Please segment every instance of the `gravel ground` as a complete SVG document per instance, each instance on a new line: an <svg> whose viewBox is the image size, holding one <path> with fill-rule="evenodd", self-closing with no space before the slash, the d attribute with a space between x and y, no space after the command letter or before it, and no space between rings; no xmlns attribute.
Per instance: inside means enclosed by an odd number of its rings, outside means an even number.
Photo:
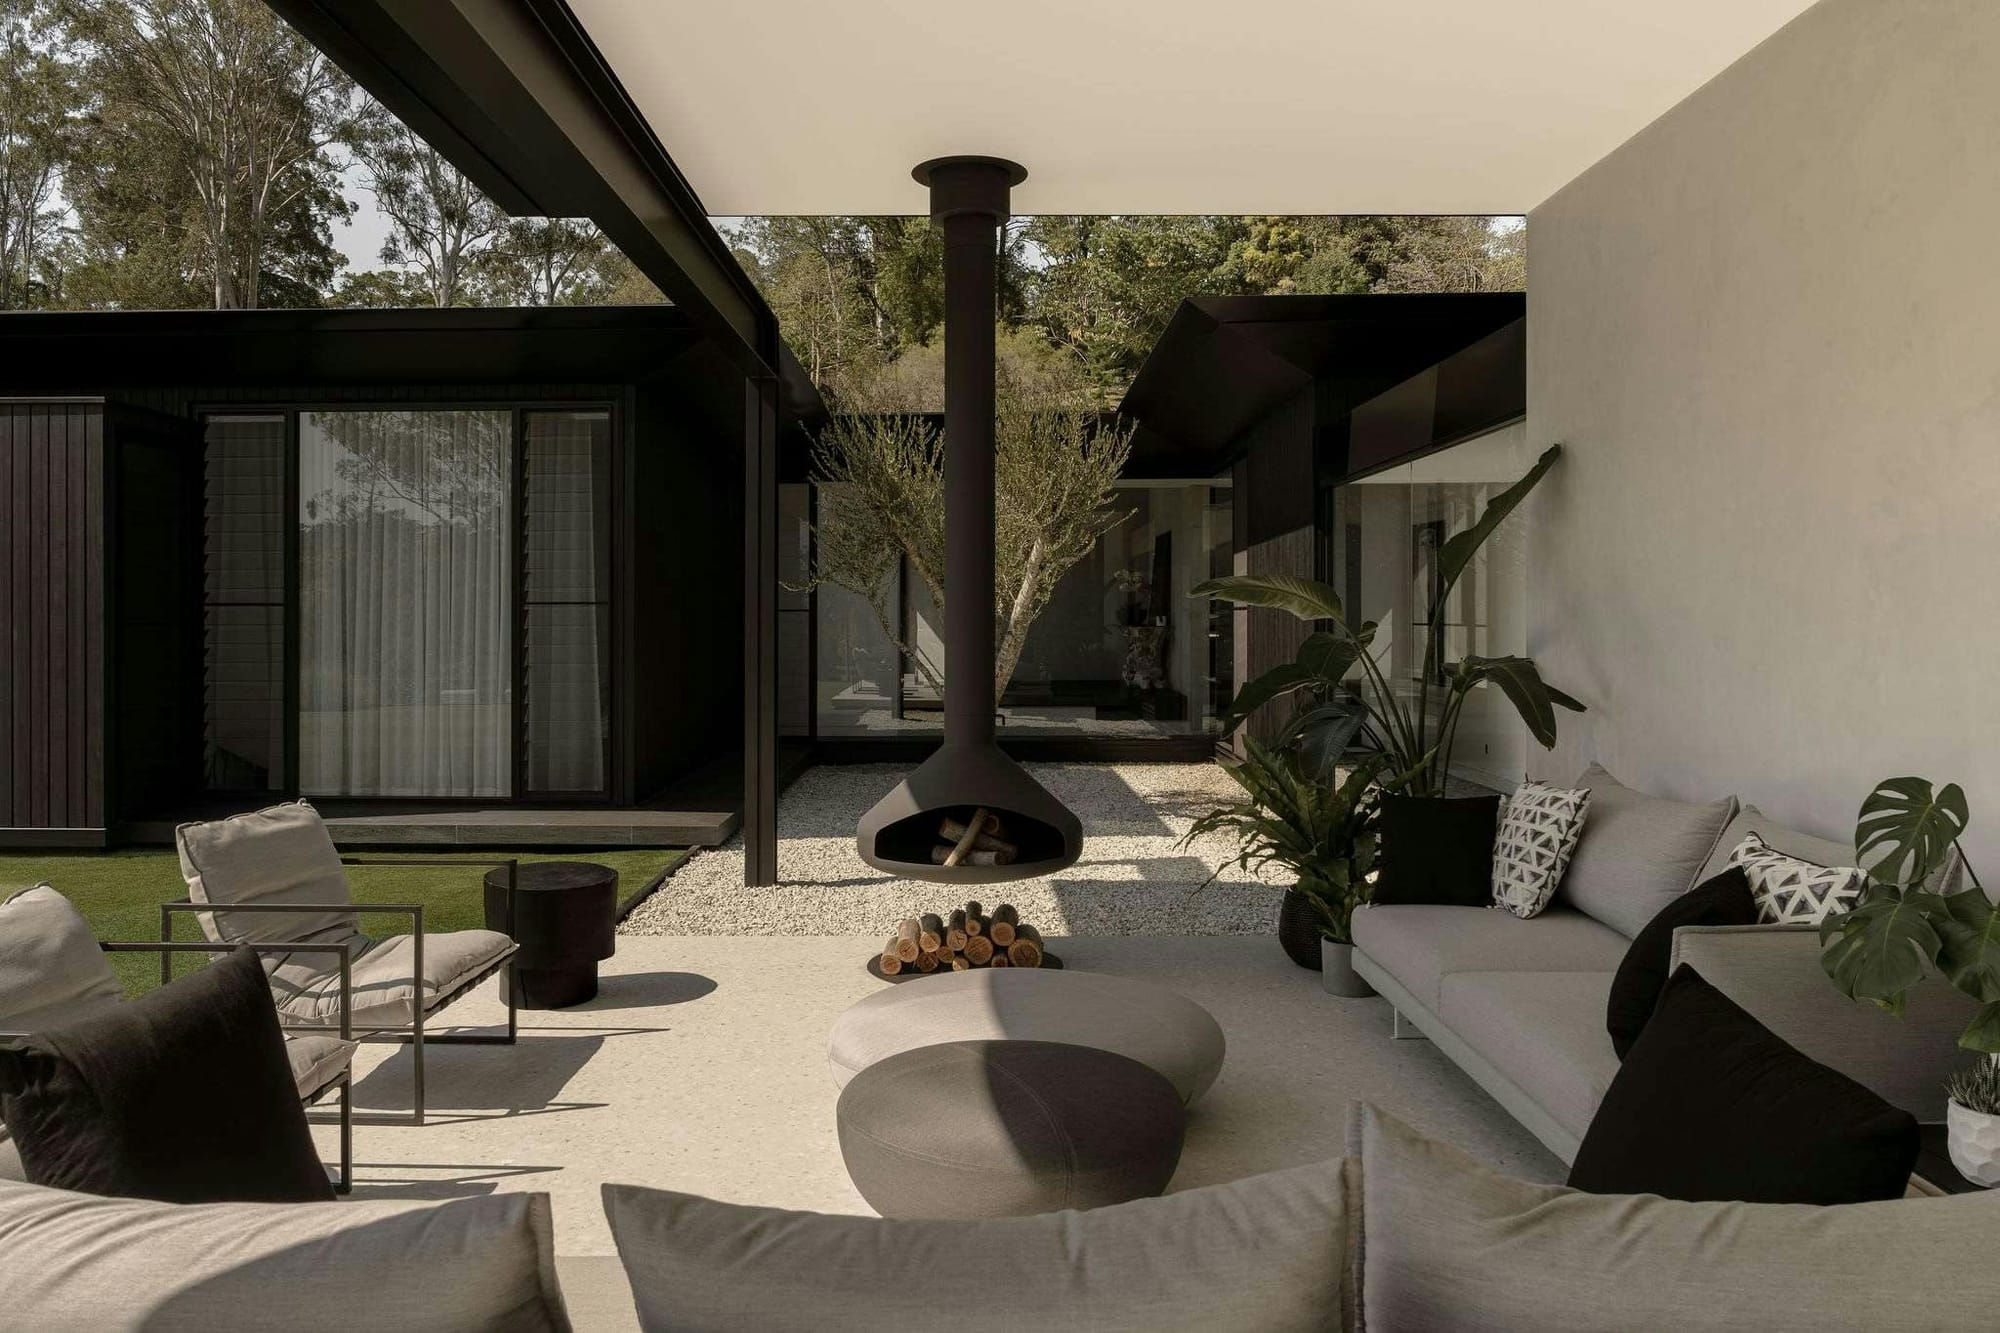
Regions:
<svg viewBox="0 0 2000 1333"><path fill-rule="evenodd" d="M1217 865L1234 852L1233 838L1209 836L1183 848L1178 843L1197 815L1238 789L1214 763L1191 764L1029 764L1030 772L1081 817L1086 840L1079 862L1057 875L978 889L984 903L1011 902L1046 935L1251 934L1274 932L1282 880L1261 881L1231 866L1202 888ZM699 851L621 924L620 933L644 935L777 935L890 934L898 920L920 911L949 910L966 896L945 886L892 878L862 863L855 851L854 828L859 817L907 773L903 765L821 766L808 770L781 798L778 814L780 885L745 888L741 837L719 848Z"/></svg>

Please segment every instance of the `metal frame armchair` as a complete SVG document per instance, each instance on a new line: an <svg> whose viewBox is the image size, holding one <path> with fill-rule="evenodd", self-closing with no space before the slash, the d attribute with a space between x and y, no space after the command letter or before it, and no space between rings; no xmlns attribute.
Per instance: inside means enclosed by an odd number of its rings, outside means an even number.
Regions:
<svg viewBox="0 0 2000 1333"><path fill-rule="evenodd" d="M161 905L161 939L171 940L175 915L193 913L211 940L253 941L287 935L342 947L354 990L352 1025L355 1040L381 1039L411 1044L413 1057L412 1114L362 1113L364 1123L426 1123L425 1047L430 1044L514 1044L518 1031L516 987L506 984L506 1034L431 1033L427 1026L438 1014L503 968L511 968L519 946L512 940L519 875L519 858L340 856L313 806L293 802L211 823L182 825L176 832L189 898ZM355 901L347 881L347 867L440 865L507 870L505 932L469 930L427 936L422 903ZM269 970L281 1023L296 1030L326 1030L328 971L286 960ZM411 932L375 940L360 931L358 916L368 913L408 914ZM260 916L294 919L297 929L241 923Z"/></svg>
<svg viewBox="0 0 2000 1333"><path fill-rule="evenodd" d="M341 945L286 941L240 944L209 942L141 941L93 941L100 953L160 953L163 984L172 980L172 958L183 953L224 954L244 947L265 955L286 955L296 952L322 952L334 955L339 979L338 1022L325 1026L346 1049L326 1052L337 1061L325 1076L298 1085L301 1103L311 1107L338 1090L340 1107L333 1122L339 1125L338 1172L332 1184L336 1194L349 1194L354 1183L352 1083L351 980L347 950ZM32 1036L49 1025L44 1021L33 1028L0 1027L0 1040ZM75 913L76 928L87 933L88 925ZM101 1012L100 1008L85 1003L80 1013ZM122 998L105 997L104 1004L123 1003ZM296 1039L287 1032L288 1049ZM63 899L72 914L75 907Z"/></svg>

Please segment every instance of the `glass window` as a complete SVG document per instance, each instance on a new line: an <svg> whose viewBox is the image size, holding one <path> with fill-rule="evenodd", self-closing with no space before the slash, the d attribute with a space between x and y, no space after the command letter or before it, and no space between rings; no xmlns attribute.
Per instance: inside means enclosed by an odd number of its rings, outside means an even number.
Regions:
<svg viewBox="0 0 2000 1333"><path fill-rule="evenodd" d="M216 415L204 422L203 506L204 618L203 714L205 786L216 791L272 791L286 787L284 510L286 419L281 415Z"/></svg>
<svg viewBox="0 0 2000 1333"><path fill-rule="evenodd" d="M524 486L524 781L527 792L587 794L605 791L609 682L609 414L602 411L532 411L523 416Z"/></svg>
<svg viewBox="0 0 2000 1333"><path fill-rule="evenodd" d="M400 797L501 797L512 790L510 585L511 412L437 409L302 412L299 416L299 790L307 794Z"/></svg>

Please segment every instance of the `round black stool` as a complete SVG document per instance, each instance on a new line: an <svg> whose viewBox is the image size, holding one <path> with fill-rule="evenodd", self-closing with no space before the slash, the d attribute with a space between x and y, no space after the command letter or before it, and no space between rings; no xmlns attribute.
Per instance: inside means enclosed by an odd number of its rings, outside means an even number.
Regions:
<svg viewBox="0 0 2000 1333"><path fill-rule="evenodd" d="M485 920L487 929L509 933L520 946L510 971L501 975L501 998L509 999L509 984L519 987L514 1001L522 1008L553 1009L583 1003L597 996L597 961L613 956L618 877L616 870L593 862L520 862L514 915L510 932L507 909L507 868L497 868L485 874Z"/></svg>

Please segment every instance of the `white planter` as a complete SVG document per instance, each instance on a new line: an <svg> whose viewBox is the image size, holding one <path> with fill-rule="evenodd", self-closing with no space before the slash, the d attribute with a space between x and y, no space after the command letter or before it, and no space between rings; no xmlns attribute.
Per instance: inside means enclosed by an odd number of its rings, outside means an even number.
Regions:
<svg viewBox="0 0 2000 1333"><path fill-rule="evenodd" d="M1352 965L1353 945L1340 943L1322 937L1321 943L1323 988L1327 993L1346 998L1365 998L1376 994L1374 988L1354 970Z"/></svg>
<svg viewBox="0 0 2000 1333"><path fill-rule="evenodd" d="M1989 1188L2000 1186L2000 1116L1973 1111L1954 1101L1949 1101L1947 1114L1948 1150L1953 1166L1968 1180Z"/></svg>

